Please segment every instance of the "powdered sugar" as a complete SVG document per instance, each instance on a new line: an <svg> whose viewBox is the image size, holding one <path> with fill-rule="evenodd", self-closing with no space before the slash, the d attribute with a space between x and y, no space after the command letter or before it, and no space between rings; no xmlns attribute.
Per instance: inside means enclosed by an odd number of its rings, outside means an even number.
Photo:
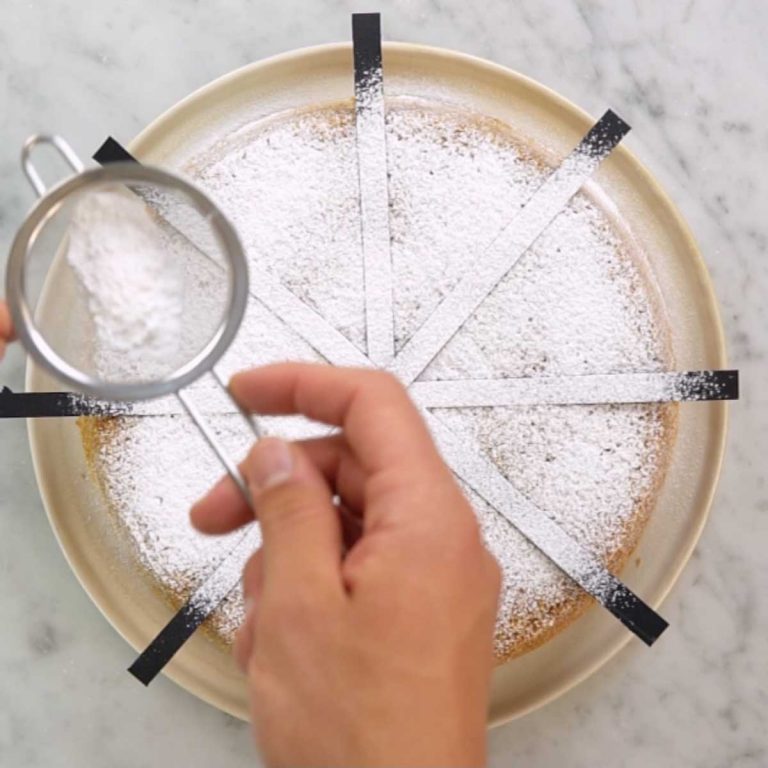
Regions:
<svg viewBox="0 0 768 768"><path fill-rule="evenodd" d="M91 192L78 202L68 233L67 259L85 291L87 307L95 330L94 368L100 377L109 382L144 380L164 375L178 354L182 323L182 276L169 240L153 220L144 204L126 190L116 187Z"/></svg>
<svg viewBox="0 0 768 768"><path fill-rule="evenodd" d="M420 378L424 381L659 370L668 365L649 286L626 239L595 204L580 194L555 220L434 359ZM253 267L280 281L360 350L366 349L355 136L352 109L341 107L281 117L224 139L203 154L188 169L235 222ZM391 105L387 120L396 347L402 349L468 269L467 254L481 253L544 177L546 169L497 122L402 100ZM439 419L478 448L525 497L549 512L562 528L606 563L619 563L634 543L645 509L665 467L666 407L638 406L455 407L436 412ZM221 472L192 426L179 416L129 420L101 453L110 494L143 564L172 591L186 596L234 541L203 539L187 527L188 506ZM543 636L559 614L551 609L575 597L573 585L494 510L471 492L488 544L505 568L504 596L499 620L499 654L504 655ZM224 372L279 359L323 359L258 301L250 305L241 333L221 365ZM316 429L298 420L264 420L267 432L300 436ZM219 429L240 453L250 438L238 432L238 416L218 419ZM229 635L238 618L238 606L232 603L219 629ZM211 410L209 390L200 383L196 393Z"/></svg>

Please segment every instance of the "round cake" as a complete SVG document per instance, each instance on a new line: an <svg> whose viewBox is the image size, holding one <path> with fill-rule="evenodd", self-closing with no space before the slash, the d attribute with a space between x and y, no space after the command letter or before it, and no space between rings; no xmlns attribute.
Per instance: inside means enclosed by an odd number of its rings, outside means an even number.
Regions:
<svg viewBox="0 0 768 768"><path fill-rule="evenodd" d="M418 382L545 377L673 369L663 309L642 251L597 186L591 183L572 199L417 378ZM241 127L199 151L183 170L213 197L235 224L253 267L267 271L365 355L366 341L359 184L353 104L344 103L285 113ZM387 143L395 350L401 350L545 177L557 160L499 121L430 102L400 98L387 101ZM675 422L675 405L538 405L469 407L433 408L434 416L492 463L512 485L616 573L625 566L641 534L667 467ZM188 507L223 473L198 431L170 399L153 404L151 414L79 421L89 464L112 513L117 534L130 542L125 555L176 608L198 587L233 545L234 537L207 538L190 529ZM477 514L487 544L504 573L496 634L497 658L502 661L536 647L567 626L592 600L459 478ZM281 360L327 361L293 330L290 311L278 316L254 297L235 343L217 368L221 374ZM189 392L211 419L228 450L242 455L252 439L226 397L202 379ZM207 622L211 634L229 643L242 617L241 595L233 593ZM294 438L318 434L321 428L297 418L260 418L264 433ZM225 567L239 570L243 562L228 561ZM249 535L258 546L256 527Z"/></svg>

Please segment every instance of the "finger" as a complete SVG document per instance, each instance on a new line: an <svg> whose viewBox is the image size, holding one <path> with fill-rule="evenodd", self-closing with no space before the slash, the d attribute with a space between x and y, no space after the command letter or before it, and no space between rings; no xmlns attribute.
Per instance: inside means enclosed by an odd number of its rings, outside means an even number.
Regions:
<svg viewBox="0 0 768 768"><path fill-rule="evenodd" d="M236 633L233 645L233 655L238 666L244 673L247 669L248 663L253 651L256 620L257 603L248 603L243 623Z"/></svg>
<svg viewBox="0 0 768 768"><path fill-rule="evenodd" d="M299 441L298 445L304 450L308 458L325 478L332 492L337 494L343 499L348 511L360 514L363 508L365 473L341 434L321 438ZM254 521L254 513L231 477L227 475L220 479L206 495L195 503L190 510L190 523L200 532L211 535L219 535L227 533ZM238 467L242 475L244 462Z"/></svg>
<svg viewBox="0 0 768 768"><path fill-rule="evenodd" d="M360 515L364 507L366 473L357 458L352 452L342 433L330 436L305 440L299 443L310 460L324 476L332 491L341 498L348 512Z"/></svg>
<svg viewBox="0 0 768 768"><path fill-rule="evenodd" d="M220 479L206 495L195 503L190 510L190 520L193 526L199 531L206 534L217 535L228 533L254 520L254 512L247 502L239 488L228 474Z"/></svg>
<svg viewBox="0 0 768 768"><path fill-rule="evenodd" d="M244 567L242 579L243 591L244 599L247 605L255 603L258 601L263 584L263 554L260 548L249 559Z"/></svg>
<svg viewBox="0 0 768 768"><path fill-rule="evenodd" d="M378 371L295 363L284 363L267 366L238 374L230 381L230 390L240 404L251 411L267 414L303 414L310 419L343 427L346 439L351 449L367 471L374 472L387 468L420 466L422 473L430 465L438 467L441 463L426 426L403 386L392 375Z"/></svg>
<svg viewBox="0 0 768 768"><path fill-rule="evenodd" d="M11 317L10 312L7 305L4 301L0 301L0 342L2 342L4 347L6 342L14 340L15 334Z"/></svg>
<svg viewBox="0 0 768 768"><path fill-rule="evenodd" d="M263 582L263 559L262 550L258 549L248 560L243 570L242 583L245 612L243 623L236 635L233 647L234 657L241 670L245 671L249 659L252 653L256 623L256 614Z"/></svg>
<svg viewBox="0 0 768 768"><path fill-rule="evenodd" d="M361 537L364 531L364 525L361 515L348 510L343 504L338 506L339 515L342 531L342 536L345 554L354 546Z"/></svg>
<svg viewBox="0 0 768 768"><path fill-rule="evenodd" d="M300 447L274 438L265 438L255 445L243 465L243 475L250 488L261 526L264 590L284 590L287 596L300 592L324 590L328 593L343 594L341 575L341 532L337 512L333 505L328 484Z"/></svg>

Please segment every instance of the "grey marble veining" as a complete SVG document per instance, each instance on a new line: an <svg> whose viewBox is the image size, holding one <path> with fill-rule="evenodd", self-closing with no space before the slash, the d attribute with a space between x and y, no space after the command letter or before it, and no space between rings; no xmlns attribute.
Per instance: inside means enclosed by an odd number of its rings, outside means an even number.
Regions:
<svg viewBox="0 0 768 768"><path fill-rule="evenodd" d="M765 97L768 51L761 36L768 25L768 5L760 0L671 0L664 2L573 0L530 0L469 3L456 0L388 0L379 3L387 38L441 45L489 58L538 79L595 114L612 105L635 127L628 141L667 189L691 225L716 284L732 363L743 371L743 398L731 411L729 447L712 517L695 555L663 609L674 627L650 653L635 643L585 683L547 707L490 733L492 766L641 768L650 764L680 768L763 768L768 762L768 614L764 592L768 579L768 489L765 457L768 453L768 364L768 222L768 102ZM33 477L23 423L3 423L0 456L0 764L22 768L87 765L132 766L242 766L256 764L246 726L210 708L162 678L147 693L122 671L133 655L75 582L48 527ZM372 10L371 3L317 2L142 0L126 3L3 0L0 10L0 244L5 255L14 231L33 198L18 169L18 148L28 133L55 128L86 157L108 132L126 141L164 109L209 80L246 63L290 48L349 38L349 10ZM21 388L23 357L16 348L0 366L0 381Z"/></svg>

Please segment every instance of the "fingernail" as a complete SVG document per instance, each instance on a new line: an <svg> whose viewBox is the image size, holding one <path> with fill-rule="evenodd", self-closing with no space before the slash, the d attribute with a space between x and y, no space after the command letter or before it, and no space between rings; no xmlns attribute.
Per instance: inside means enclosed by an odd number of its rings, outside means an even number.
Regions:
<svg viewBox="0 0 768 768"><path fill-rule="evenodd" d="M276 439L267 439L257 444L250 467L251 480L256 486L258 490L263 490L284 482L290 478L293 468L293 457L290 447L286 442Z"/></svg>

